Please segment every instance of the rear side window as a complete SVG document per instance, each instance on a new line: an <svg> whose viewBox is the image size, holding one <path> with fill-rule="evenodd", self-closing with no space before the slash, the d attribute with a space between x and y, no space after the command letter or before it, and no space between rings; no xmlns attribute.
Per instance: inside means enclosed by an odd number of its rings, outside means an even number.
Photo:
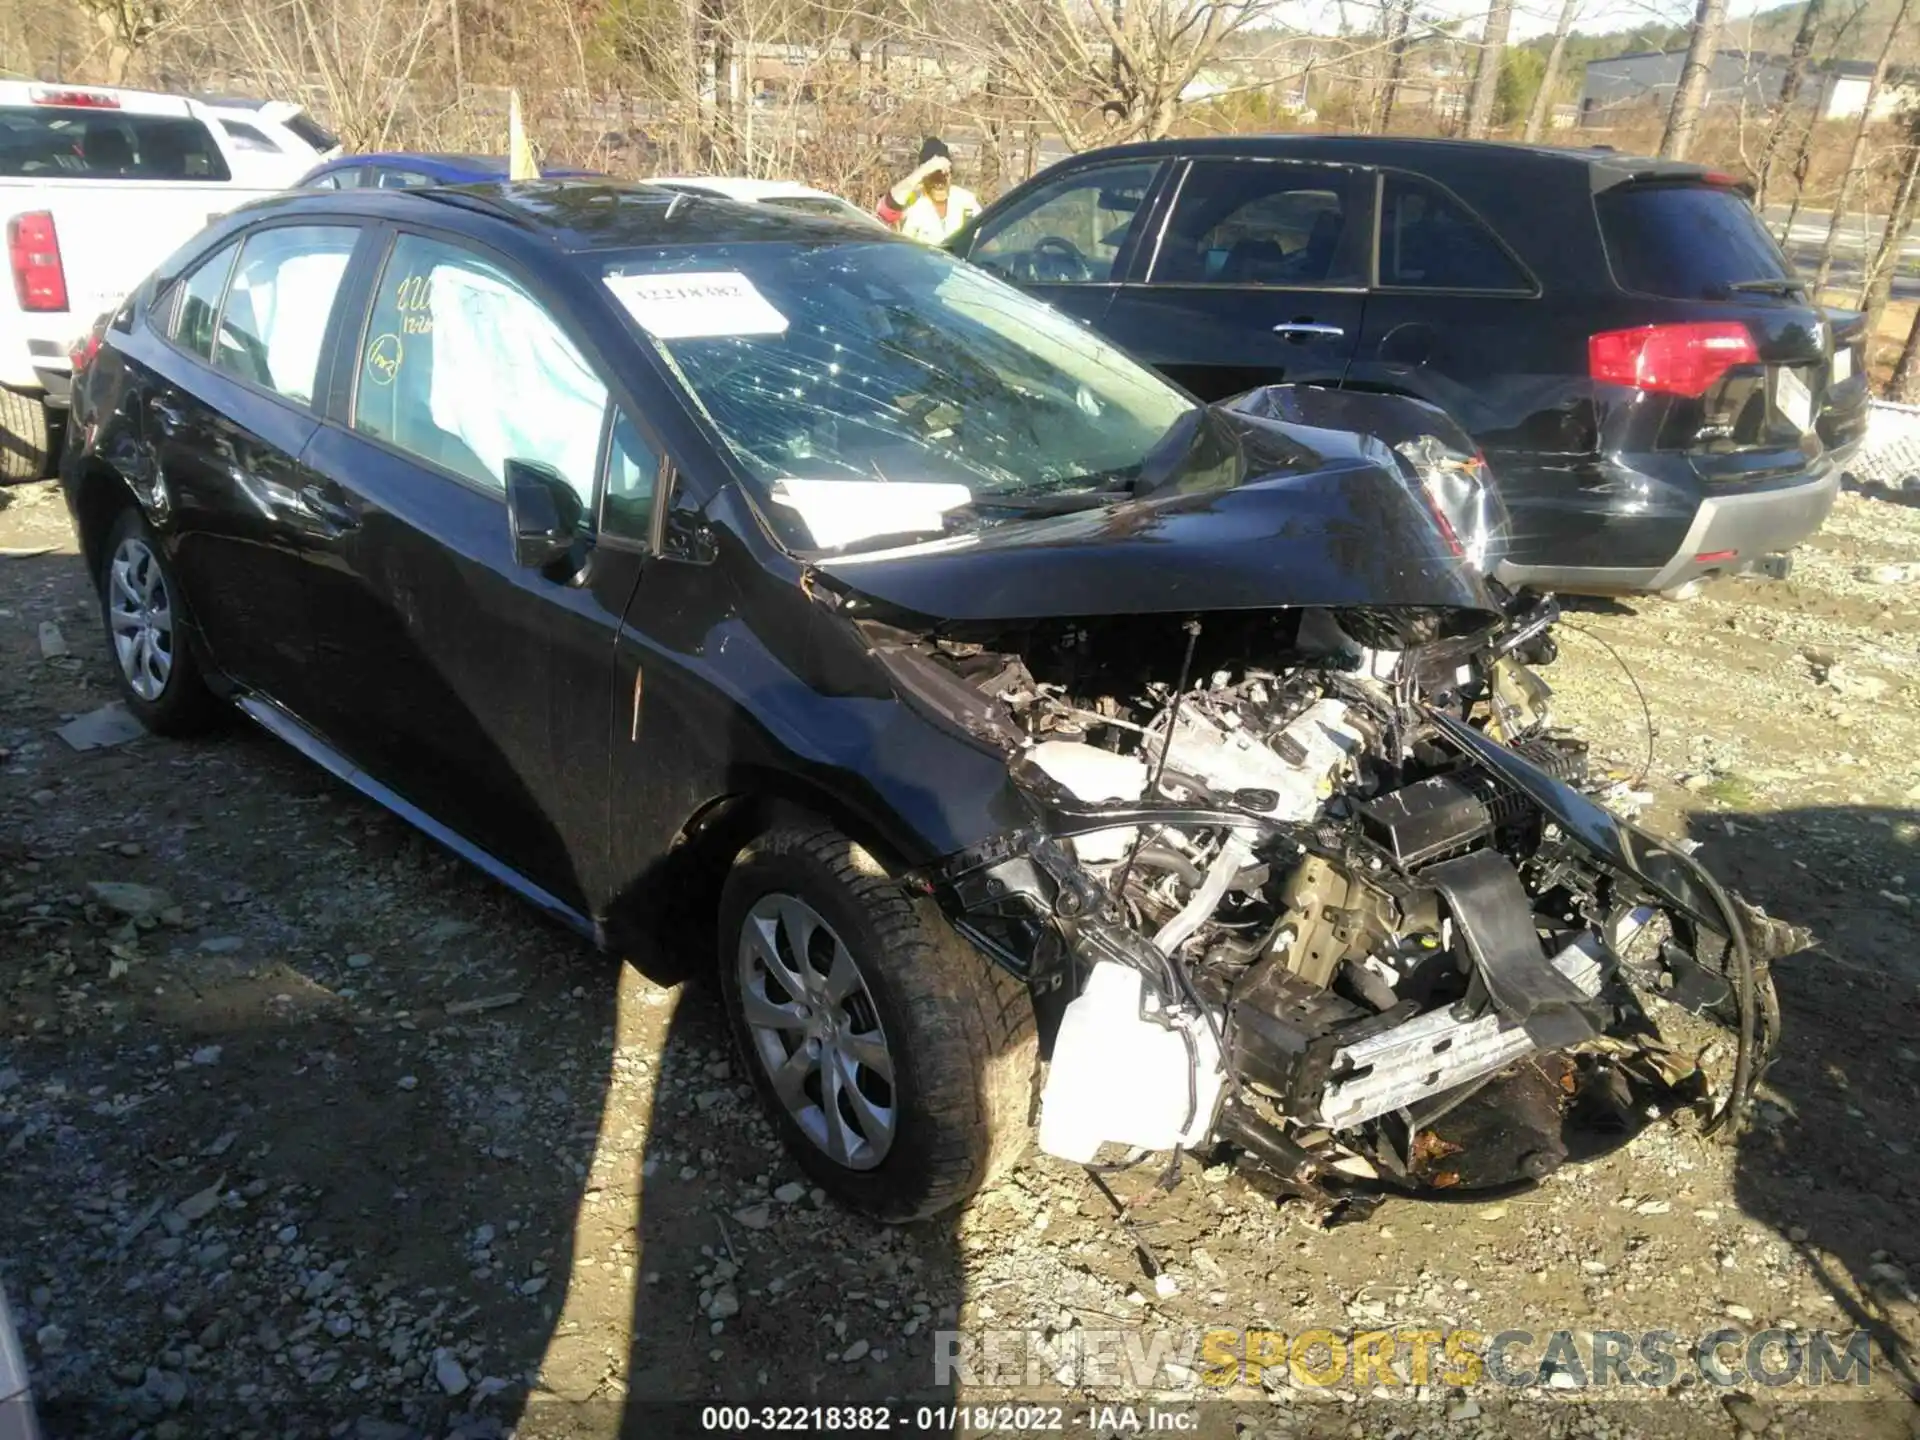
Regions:
<svg viewBox="0 0 1920 1440"><path fill-rule="evenodd" d="M1595 200L1608 257L1616 282L1625 290L1671 299L1725 299L1742 282L1793 281L1793 270L1745 198L1736 191L1716 186L1679 184L1625 184L1600 193Z"/></svg>
<svg viewBox="0 0 1920 1440"><path fill-rule="evenodd" d="M319 153L328 150L339 144L338 139L304 112L299 112L282 120L282 126Z"/></svg>
<svg viewBox="0 0 1920 1440"><path fill-rule="evenodd" d="M1416 176L1388 173L1384 182L1378 283L1385 287L1508 292L1533 290L1532 281L1482 220L1441 188Z"/></svg>
<svg viewBox="0 0 1920 1440"><path fill-rule="evenodd" d="M1195 161L1182 187L1150 278L1158 284L1215 284L1285 288L1364 285L1366 237L1360 172L1337 167L1273 161Z"/></svg>
<svg viewBox="0 0 1920 1440"><path fill-rule="evenodd" d="M279 148L264 131L251 124L229 120L222 120L218 122L229 138L239 150L279 154Z"/></svg>
<svg viewBox="0 0 1920 1440"><path fill-rule="evenodd" d="M255 231L246 240L222 309L214 365L302 404L311 403L322 344L335 297L359 232L351 226L294 226Z"/></svg>
<svg viewBox="0 0 1920 1440"><path fill-rule="evenodd" d="M0 175L41 179L227 181L231 172L212 134L200 120L184 117L129 115L110 110L30 106L0 107Z"/></svg>
<svg viewBox="0 0 1920 1440"><path fill-rule="evenodd" d="M203 359L211 359L215 329L222 294L238 247L237 243L224 247L199 265L179 286L179 299L173 317L171 337L179 347Z"/></svg>

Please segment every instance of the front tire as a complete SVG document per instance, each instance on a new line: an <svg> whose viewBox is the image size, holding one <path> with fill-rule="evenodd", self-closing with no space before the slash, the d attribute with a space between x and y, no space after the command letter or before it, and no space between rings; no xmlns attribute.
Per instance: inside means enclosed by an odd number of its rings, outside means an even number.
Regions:
<svg viewBox="0 0 1920 1440"><path fill-rule="evenodd" d="M159 541L138 509L130 506L117 517L102 548L98 588L119 691L127 708L148 731L164 735L187 735L205 730L223 714L220 704L207 688L185 633L179 589Z"/></svg>
<svg viewBox="0 0 1920 1440"><path fill-rule="evenodd" d="M801 1167L845 1206L885 1221L902 1222L935 1215L958 1205L1011 1166L1027 1147L1036 1050L1032 1012L1022 983L995 967L951 929L931 900L911 897L863 847L823 824L773 829L740 852L722 892L719 958L724 996L736 1045L774 1124Z"/></svg>

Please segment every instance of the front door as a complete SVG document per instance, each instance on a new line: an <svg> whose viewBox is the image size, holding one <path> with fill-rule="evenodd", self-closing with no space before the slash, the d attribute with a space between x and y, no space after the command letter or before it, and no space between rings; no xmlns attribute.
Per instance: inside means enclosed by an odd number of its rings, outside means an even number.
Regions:
<svg viewBox="0 0 1920 1440"><path fill-rule="evenodd" d="M592 516L617 426L607 387L592 362L543 304L496 259L451 241L401 232L382 263L352 361L357 370L345 424L328 424L314 439L307 462L325 476L325 498L341 524L333 552L306 572L327 701L317 727L375 778L571 908L589 911L604 889L607 768L615 635L641 570L638 550L591 544L564 574L523 569L514 560L504 497L504 466L510 458L548 465L573 487Z"/></svg>
<svg viewBox="0 0 1920 1440"><path fill-rule="evenodd" d="M1138 247L1156 180L1164 167L1161 161L1138 160L1087 165L1015 196L982 218L966 245L964 258L1084 321L1098 326Z"/></svg>
<svg viewBox="0 0 1920 1440"><path fill-rule="evenodd" d="M1261 385L1289 382L1339 385L1359 341L1370 273L1373 172L1355 166L1259 159L1193 160L1178 179L1169 219L1158 241L1136 263L1133 280L1119 288L1101 323L1104 333L1207 401L1221 399Z"/></svg>

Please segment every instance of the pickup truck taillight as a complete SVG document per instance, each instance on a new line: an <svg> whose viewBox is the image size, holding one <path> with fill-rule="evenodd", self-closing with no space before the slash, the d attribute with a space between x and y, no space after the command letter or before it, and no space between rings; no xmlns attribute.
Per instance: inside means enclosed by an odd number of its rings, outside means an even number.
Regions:
<svg viewBox="0 0 1920 1440"><path fill-rule="evenodd" d="M58 239L53 216L45 211L16 215L7 222L8 249L19 308L27 312L48 312L65 311L69 305Z"/></svg>
<svg viewBox="0 0 1920 1440"><path fill-rule="evenodd" d="M1697 398L1702 396L1733 367L1760 362L1759 350L1748 327L1740 322L1713 321L1648 326L1597 333L1589 337L1590 376L1593 380Z"/></svg>

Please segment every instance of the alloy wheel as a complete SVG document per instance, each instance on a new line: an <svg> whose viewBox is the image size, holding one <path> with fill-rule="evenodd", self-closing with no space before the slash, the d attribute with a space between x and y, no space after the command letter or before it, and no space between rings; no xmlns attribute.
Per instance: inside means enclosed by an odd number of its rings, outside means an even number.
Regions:
<svg viewBox="0 0 1920 1440"><path fill-rule="evenodd" d="M790 894L770 893L757 900L742 923L737 958L739 990L753 1050L782 1105L809 1140L837 1163L856 1171L879 1166L894 1141L898 1118L893 1062L870 990L848 948L824 918L807 903Z"/></svg>
<svg viewBox="0 0 1920 1440"><path fill-rule="evenodd" d="M157 702L164 692L173 669L175 636L169 592L158 559L149 544L139 536L129 536L118 545L110 562L108 611L113 645L121 671L133 693L143 701Z"/></svg>

